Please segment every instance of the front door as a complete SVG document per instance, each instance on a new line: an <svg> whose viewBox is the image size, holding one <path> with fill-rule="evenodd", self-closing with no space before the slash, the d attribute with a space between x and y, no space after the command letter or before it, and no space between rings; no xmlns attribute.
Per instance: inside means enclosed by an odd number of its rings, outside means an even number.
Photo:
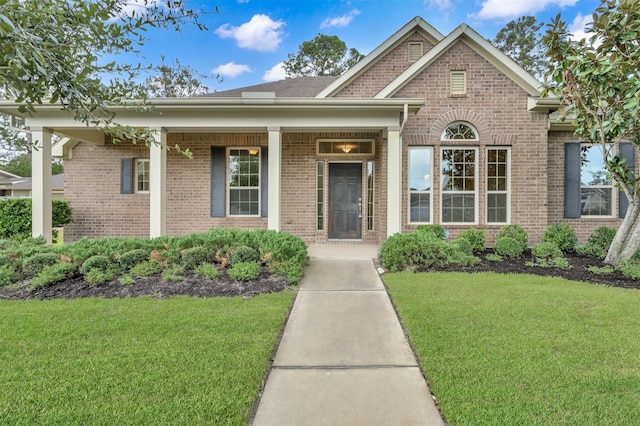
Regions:
<svg viewBox="0 0 640 426"><path fill-rule="evenodd" d="M329 163L329 238L334 239L361 239L362 205L362 163Z"/></svg>

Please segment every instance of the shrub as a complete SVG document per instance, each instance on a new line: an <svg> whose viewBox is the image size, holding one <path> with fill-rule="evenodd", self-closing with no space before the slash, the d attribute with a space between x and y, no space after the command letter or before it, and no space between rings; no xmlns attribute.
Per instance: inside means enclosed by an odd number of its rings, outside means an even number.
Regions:
<svg viewBox="0 0 640 426"><path fill-rule="evenodd" d="M548 259L558 257L562 257L562 251L555 243L551 242L541 242L533 247L531 253L536 258L544 259Z"/></svg>
<svg viewBox="0 0 640 426"><path fill-rule="evenodd" d="M83 278L86 282L93 283L103 283L112 281L117 275L117 270L113 267L104 270L97 268L90 269L85 273Z"/></svg>
<svg viewBox="0 0 640 426"><path fill-rule="evenodd" d="M528 235L526 231L519 225L512 224L508 225L505 225L501 227L495 240L505 237L509 237L514 239L520 242L523 246L523 252L527 249L528 243Z"/></svg>
<svg viewBox="0 0 640 426"><path fill-rule="evenodd" d="M23 239L31 236L32 220L32 198L10 198L0 200L0 238L13 239ZM56 200L52 200L52 223L53 227L60 227L72 221L72 210L68 201Z"/></svg>
<svg viewBox="0 0 640 426"><path fill-rule="evenodd" d="M546 226L542 241L545 242L554 243L561 251L565 252L574 250L577 243L577 237L573 228L567 224L554 224Z"/></svg>
<svg viewBox="0 0 640 426"><path fill-rule="evenodd" d="M524 252L526 248L522 241L510 236L501 236L503 237L496 239L495 250L498 255L507 257L512 258L516 258L521 256Z"/></svg>
<svg viewBox="0 0 640 426"><path fill-rule="evenodd" d="M137 265L147 262L149 259L149 252L144 249L134 249L124 253L119 256L118 261L123 270L129 270Z"/></svg>
<svg viewBox="0 0 640 426"><path fill-rule="evenodd" d="M238 262L231 267L228 272L230 277L236 280L244 281L248 281L257 278L261 271L261 268L259 264L254 262Z"/></svg>
<svg viewBox="0 0 640 426"><path fill-rule="evenodd" d="M184 268L180 265L173 265L165 270L162 277L164 281L172 282L176 282L184 280Z"/></svg>
<svg viewBox="0 0 640 426"><path fill-rule="evenodd" d="M55 283L66 279L75 273L76 269L76 265L68 263L57 263L45 267L36 277L31 280L29 288L32 291L38 288L45 287Z"/></svg>
<svg viewBox="0 0 640 426"><path fill-rule="evenodd" d="M472 245L467 239L463 238L457 238L457 239L450 243L451 244L455 246L458 250L467 255L472 255L474 251Z"/></svg>
<svg viewBox="0 0 640 426"><path fill-rule="evenodd" d="M304 273L304 266L299 263L295 262L279 262L277 263L271 263L269 267L271 272L278 273L282 275L287 277L288 281L293 284L298 282L301 280Z"/></svg>
<svg viewBox="0 0 640 426"><path fill-rule="evenodd" d="M618 265L617 269L624 275L630 278L635 279L640 279L640 263L636 261L630 260L625 260Z"/></svg>
<svg viewBox="0 0 640 426"><path fill-rule="evenodd" d="M250 262L248 263L256 262L260 261L260 255L257 251L250 247L242 245L236 247L232 250L232 254L231 261L232 265L236 263L243 263Z"/></svg>
<svg viewBox="0 0 640 426"><path fill-rule="evenodd" d="M19 277L14 268L10 265L0 265L0 287L10 285L16 282Z"/></svg>
<svg viewBox="0 0 640 426"><path fill-rule="evenodd" d="M494 253L490 253L485 256L485 259L492 262L501 262L503 261L503 257L498 254Z"/></svg>
<svg viewBox="0 0 640 426"><path fill-rule="evenodd" d="M130 275L127 274L122 276L118 279L119 284L124 286L127 285L131 285L135 284L135 279Z"/></svg>
<svg viewBox="0 0 640 426"><path fill-rule="evenodd" d="M203 277L210 280L214 280L218 278L221 273L215 265L210 263L203 263L195 268L196 276L199 277Z"/></svg>
<svg viewBox="0 0 640 426"><path fill-rule="evenodd" d="M437 237L443 240L447 239L447 232L443 225L437 224L427 224L425 225L419 225L416 227L416 231L423 232L431 232Z"/></svg>
<svg viewBox="0 0 640 426"><path fill-rule="evenodd" d="M102 255L94 255L83 262L79 270L81 274L86 275L90 271L94 269L100 271L105 272L113 265L109 257Z"/></svg>
<svg viewBox="0 0 640 426"><path fill-rule="evenodd" d="M617 231L616 228L603 226L596 228L590 236L586 244L585 245L576 247L576 251L581 254L593 256L601 258L605 258L610 246Z"/></svg>
<svg viewBox="0 0 640 426"><path fill-rule="evenodd" d="M11 266L13 265L13 261L12 258L6 255L0 255L0 266Z"/></svg>
<svg viewBox="0 0 640 426"><path fill-rule="evenodd" d="M472 247L473 252L477 253L486 251L486 231L483 229L472 228L463 231L459 234L458 239L463 238L470 242Z"/></svg>
<svg viewBox="0 0 640 426"><path fill-rule="evenodd" d="M307 246L301 238L285 232L279 232L268 230L253 231L255 238L259 237L258 248L259 252L262 257L268 255L270 261L277 262L291 262L306 266L308 262Z"/></svg>
<svg viewBox="0 0 640 426"><path fill-rule="evenodd" d="M0 251L8 250L13 246L13 242L11 240L7 239L1 239L0 237Z"/></svg>
<svg viewBox="0 0 640 426"><path fill-rule="evenodd" d="M58 263L60 258L59 255L52 253L37 253L27 258L26 258L22 264L22 270L24 274L30 277L37 276L41 272L47 267Z"/></svg>
<svg viewBox="0 0 640 426"><path fill-rule="evenodd" d="M162 265L160 263L153 261L146 261L136 265L131 268L129 272L130 272L131 276L135 277L139 277L150 276L161 273L163 269Z"/></svg>
<svg viewBox="0 0 640 426"><path fill-rule="evenodd" d="M194 270L200 265L204 263L211 262L213 257L212 250L203 246L196 246L183 250L182 254L182 258L181 265L186 269Z"/></svg>

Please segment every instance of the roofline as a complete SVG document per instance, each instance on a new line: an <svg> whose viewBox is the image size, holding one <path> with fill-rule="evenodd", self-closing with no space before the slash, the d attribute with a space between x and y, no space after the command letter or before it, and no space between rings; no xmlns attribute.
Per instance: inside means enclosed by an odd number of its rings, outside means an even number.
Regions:
<svg viewBox="0 0 640 426"><path fill-rule="evenodd" d="M420 29L425 36L435 45L443 39L444 35L420 17L416 16L390 37L377 47L364 58L319 93L315 98L325 98L333 95L350 83L358 76L376 62L384 53L410 34L414 29Z"/></svg>
<svg viewBox="0 0 640 426"><path fill-rule="evenodd" d="M373 97L377 99L391 97L427 67L443 54L458 41L462 41L510 78L531 96L540 96L542 84L522 68L509 57L503 53L470 27L466 24L461 24L425 55L412 65Z"/></svg>

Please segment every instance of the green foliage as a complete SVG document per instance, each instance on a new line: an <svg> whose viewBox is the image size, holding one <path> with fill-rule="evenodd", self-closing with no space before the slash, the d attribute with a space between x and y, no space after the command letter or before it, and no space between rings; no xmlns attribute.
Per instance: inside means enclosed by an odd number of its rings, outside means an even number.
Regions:
<svg viewBox="0 0 640 426"><path fill-rule="evenodd" d="M184 272L185 268L180 265L172 265L164 271L162 277L164 281L172 282L176 282L184 280Z"/></svg>
<svg viewBox="0 0 640 426"><path fill-rule="evenodd" d="M29 277L33 277L36 276L47 267L55 264L60 261L60 256L54 253L37 253L25 259L22 265L22 270L25 275Z"/></svg>
<svg viewBox="0 0 640 426"><path fill-rule="evenodd" d="M640 279L640 262L630 259L621 262L617 268L622 274L630 278L635 279Z"/></svg>
<svg viewBox="0 0 640 426"><path fill-rule="evenodd" d="M443 267L454 264L467 265L479 262L479 258L463 253L456 244L444 241L431 232L418 231L406 234L396 234L388 238L382 246L380 252L383 267L392 271L396 271L408 269L426 269L430 267Z"/></svg>
<svg viewBox="0 0 640 426"><path fill-rule="evenodd" d="M118 261L122 269L126 271L131 269L137 265L141 264L145 262L149 261L150 256L148 251L144 249L135 249L126 252L120 255Z"/></svg>
<svg viewBox="0 0 640 426"><path fill-rule="evenodd" d="M299 282L302 278L304 273L305 268L302 264L295 262L272 262L269 267L270 271L276 273L286 276L290 283L294 284Z"/></svg>
<svg viewBox="0 0 640 426"><path fill-rule="evenodd" d="M297 54L292 53L288 54L288 60L282 64L288 78L303 76L338 76L359 62L365 56L358 52L355 48L347 49L345 42L341 40L338 36L319 34L311 40L303 42L300 46Z"/></svg>
<svg viewBox="0 0 640 426"><path fill-rule="evenodd" d="M196 277L202 277L210 280L214 280L218 278L222 272L217 268L215 264L209 263L203 263L195 268Z"/></svg>
<svg viewBox="0 0 640 426"><path fill-rule="evenodd" d="M228 271L229 276L235 280L244 281L248 281L257 278L261 271L261 268L259 264L254 262L238 262L233 265Z"/></svg>
<svg viewBox="0 0 640 426"><path fill-rule="evenodd" d="M590 236L586 244L575 248L577 252L584 255L589 255L601 258L605 258L609 248L617 232L616 228L603 226L596 228Z"/></svg>
<svg viewBox="0 0 640 426"><path fill-rule="evenodd" d="M498 255L511 258L517 258L521 256L524 252L526 248L521 241L513 237L509 236L504 236L497 239L495 245L495 250Z"/></svg>
<svg viewBox="0 0 640 426"><path fill-rule="evenodd" d="M591 266L586 269L595 274L609 274L614 272L616 270L611 266L599 267L595 266Z"/></svg>
<svg viewBox="0 0 640 426"><path fill-rule="evenodd" d="M129 271L130 275L133 277L142 277L155 275L161 273L164 267L159 263L154 261L144 261L146 262L139 263L133 266Z"/></svg>
<svg viewBox="0 0 640 426"><path fill-rule="evenodd" d="M193 270L197 268L200 264L211 262L213 258L212 250L206 247L202 246L196 246L189 248L185 249L182 253L181 264L186 269Z"/></svg>
<svg viewBox="0 0 640 426"><path fill-rule="evenodd" d="M119 284L124 286L128 285L132 285L135 284L136 281L135 280L131 275L125 274L118 279Z"/></svg>
<svg viewBox="0 0 640 426"><path fill-rule="evenodd" d="M12 266L13 264L13 260L10 256L4 255L0 255L0 266Z"/></svg>
<svg viewBox="0 0 640 426"><path fill-rule="evenodd" d="M578 240L574 230L569 224L553 224L546 227L542 240L544 242L549 242L555 244L561 251L565 252L574 250Z"/></svg>
<svg viewBox="0 0 640 426"><path fill-rule="evenodd" d="M9 249L13 246L13 242L12 241L8 239L4 239L0 238L0 251L4 251Z"/></svg>
<svg viewBox="0 0 640 426"><path fill-rule="evenodd" d="M474 253L479 253L486 251L486 231L483 229L472 228L470 229L464 230L459 234L458 239L463 238L470 242Z"/></svg>
<svg viewBox="0 0 640 426"><path fill-rule="evenodd" d="M531 253L535 258L546 259L557 257L562 257L562 250L553 242L544 242L544 241L538 244L537 244L532 248Z"/></svg>
<svg viewBox="0 0 640 426"><path fill-rule="evenodd" d="M487 260L493 262L501 262L504 260L502 256L496 253L490 253L485 256L486 261Z"/></svg>
<svg viewBox="0 0 640 426"><path fill-rule="evenodd" d="M85 275L90 271L95 269L96 270L104 272L114 265L108 257L103 255L94 255L83 262L79 270L81 274Z"/></svg>
<svg viewBox="0 0 640 426"><path fill-rule="evenodd" d="M162 98L170 98L189 97L199 95L203 95L209 92L209 88L201 82L208 77L189 66L183 66L176 58L175 65L171 66L165 64L163 57L161 65L154 67L156 74L145 79L144 86L149 97Z"/></svg>
<svg viewBox="0 0 640 426"><path fill-rule="evenodd" d="M495 46L512 59L528 72L537 77L542 76L547 66L542 38L540 30L544 24L537 21L535 17L531 16L524 16L510 22L498 32L493 42Z"/></svg>
<svg viewBox="0 0 640 426"><path fill-rule="evenodd" d="M458 250L467 255L473 255L474 251L472 246L471 244L467 239L463 238L457 238L457 239L451 242L450 244L451 244L457 248Z"/></svg>
<svg viewBox="0 0 640 426"><path fill-rule="evenodd" d="M247 246L238 246L233 249L232 254L231 260L232 264L238 263L255 262L260 261L260 256L258 252L252 248Z"/></svg>
<svg viewBox="0 0 640 426"><path fill-rule="evenodd" d="M13 284L17 281L19 277L14 268L10 265L4 264L6 265L0 264L0 287L9 285Z"/></svg>
<svg viewBox="0 0 640 426"><path fill-rule="evenodd" d="M116 277L118 270L112 266L104 270L97 268L90 269L84 274L83 278L86 282L93 283L104 283L112 281Z"/></svg>
<svg viewBox="0 0 640 426"><path fill-rule="evenodd" d="M447 237L446 229L440 224L426 224L424 225L419 225L416 227L416 231L423 232L430 232L440 239L445 240Z"/></svg>
<svg viewBox="0 0 640 426"><path fill-rule="evenodd" d="M45 267L35 278L30 281L29 289L32 291L38 288L45 287L68 278L76 272L76 265L68 263L56 263Z"/></svg>
<svg viewBox="0 0 640 426"><path fill-rule="evenodd" d="M17 144L20 147L16 147L15 141L10 143L14 148L18 148L18 150L23 152L22 154L16 155L1 165L1 169L5 171L21 177L32 177L32 164L28 142L20 140ZM54 175L63 173L63 163L58 159L52 159L52 174Z"/></svg>
<svg viewBox="0 0 640 426"><path fill-rule="evenodd" d="M527 233L522 226L514 224L509 224L501 227L497 235L496 240L507 236L513 238L519 242L524 246L523 251L526 250L528 243L528 237Z"/></svg>
<svg viewBox="0 0 640 426"><path fill-rule="evenodd" d="M0 239L23 239L31 237L32 231L32 198L9 198L7 199L0 199ZM52 218L54 227L60 227L72 221L72 210L68 201L56 200L52 200Z"/></svg>

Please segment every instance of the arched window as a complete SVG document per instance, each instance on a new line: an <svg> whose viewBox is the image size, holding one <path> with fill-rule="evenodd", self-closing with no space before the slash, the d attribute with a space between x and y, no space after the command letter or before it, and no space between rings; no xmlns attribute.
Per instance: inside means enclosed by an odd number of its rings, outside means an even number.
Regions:
<svg viewBox="0 0 640 426"><path fill-rule="evenodd" d="M446 127L443 132L441 136L442 141L456 140L460 140L479 141L478 134L475 128L469 124L464 122L453 122Z"/></svg>

